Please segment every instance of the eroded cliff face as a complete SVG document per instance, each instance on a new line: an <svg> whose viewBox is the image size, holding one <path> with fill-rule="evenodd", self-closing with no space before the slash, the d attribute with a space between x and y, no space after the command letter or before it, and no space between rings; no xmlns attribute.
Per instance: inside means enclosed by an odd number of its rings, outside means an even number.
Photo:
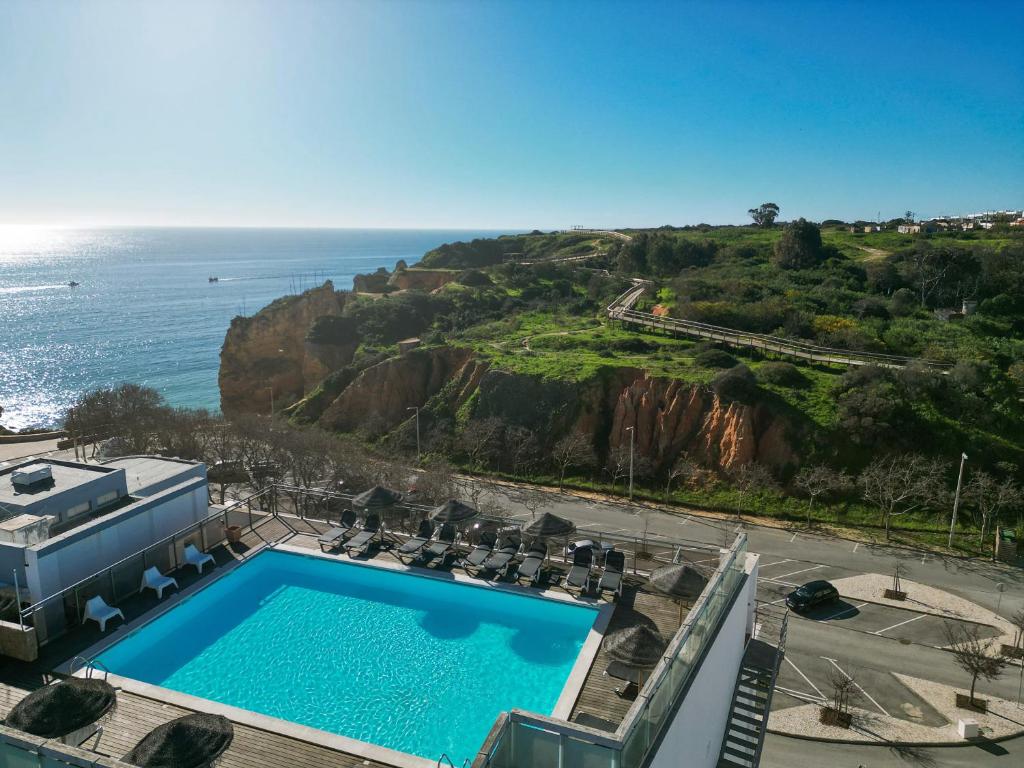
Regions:
<svg viewBox="0 0 1024 768"><path fill-rule="evenodd" d="M277 300L250 318L235 317L227 333L221 352L219 379L222 410L228 417L244 413L269 413L272 387L275 410L280 410L301 398L319 384L326 375L351 360L356 344L307 344L306 335L316 319L323 316L340 316L344 307L346 294L335 291L329 280L322 286L299 295Z"/></svg>
<svg viewBox="0 0 1024 768"><path fill-rule="evenodd" d="M642 374L621 388L614 399L612 423L609 435L609 449L630 443L629 427L635 428L635 451L651 460L657 472L667 468L681 452L707 466L726 471L754 460L777 468L796 463L797 458L787 437L787 423L763 406L723 401L709 389L668 379L650 378Z"/></svg>

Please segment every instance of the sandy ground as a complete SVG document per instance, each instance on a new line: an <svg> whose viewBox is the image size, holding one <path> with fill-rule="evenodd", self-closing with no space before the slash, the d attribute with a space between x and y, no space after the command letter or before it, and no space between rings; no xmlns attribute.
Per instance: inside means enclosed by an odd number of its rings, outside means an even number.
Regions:
<svg viewBox="0 0 1024 768"><path fill-rule="evenodd" d="M884 590L892 587L892 576L879 574L865 574L832 581L842 596L852 599L876 603L909 610L984 624L994 627L1002 632L994 647L998 653L998 643L1014 644L1015 630L1008 620L972 602L937 588L902 579L901 586L907 597L903 602L883 597Z"/></svg>
<svg viewBox="0 0 1024 768"><path fill-rule="evenodd" d="M10 461L27 456L38 456L56 450L58 439L34 442L10 443L0 443L0 461Z"/></svg>
<svg viewBox="0 0 1024 768"><path fill-rule="evenodd" d="M1024 733L1024 708L1018 708L1014 702L976 693L976 697L986 699L989 711L985 714L957 709L955 705L955 694L968 691L920 679L893 673L900 682L927 702L947 720L947 724L939 727L930 727L855 707L851 708L853 723L849 730L819 723L820 706L808 704L771 712L768 728L773 732L836 741L893 742L908 744L962 743L957 728L958 719L976 720L980 726L982 738L997 739Z"/></svg>

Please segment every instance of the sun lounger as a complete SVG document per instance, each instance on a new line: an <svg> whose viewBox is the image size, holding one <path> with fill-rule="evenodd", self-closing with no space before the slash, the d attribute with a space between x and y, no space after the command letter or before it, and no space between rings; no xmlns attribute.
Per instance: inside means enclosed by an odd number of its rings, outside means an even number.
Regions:
<svg viewBox="0 0 1024 768"><path fill-rule="evenodd" d="M395 552L396 556L404 562L404 557L409 556L416 556L427 544L430 540L434 531L434 526L429 520L425 519L420 521L419 529L416 536L411 537L398 548Z"/></svg>
<svg viewBox="0 0 1024 768"><path fill-rule="evenodd" d="M351 510L345 510L342 514L339 524L318 537L318 543L322 551L335 548L347 537L353 533L356 520L355 512Z"/></svg>
<svg viewBox="0 0 1024 768"><path fill-rule="evenodd" d="M487 557L482 566L482 570L494 571L497 575L502 576L507 574L509 566L515 561L515 557L520 548L521 542L517 536L508 535L503 537L498 546L497 550Z"/></svg>
<svg viewBox="0 0 1024 768"><path fill-rule="evenodd" d="M215 560L211 554L200 552L193 544L187 544L184 549L184 557L186 564L196 567L198 573L202 574L205 564L208 563L215 565Z"/></svg>
<svg viewBox="0 0 1024 768"><path fill-rule="evenodd" d="M438 531L437 536L428 546L421 550L421 559L428 560L440 559L442 560L447 556L454 546L458 536L458 532L455 526L451 523L444 523Z"/></svg>
<svg viewBox="0 0 1024 768"><path fill-rule="evenodd" d="M161 574L157 568L154 566L145 570L142 577L140 589L140 593L149 588L157 592L158 599L162 600L164 589L171 586L178 590L178 583L174 578Z"/></svg>
<svg viewBox="0 0 1024 768"><path fill-rule="evenodd" d="M621 550L612 550L606 552L604 569L598 584L598 593L612 592L614 601L622 594L624 575L625 555Z"/></svg>
<svg viewBox="0 0 1024 768"><path fill-rule="evenodd" d="M383 528L379 515L375 513L370 513L365 519L363 527L350 539L342 545L350 557L357 553L362 555L367 551L373 540L383 534Z"/></svg>
<svg viewBox="0 0 1024 768"><path fill-rule="evenodd" d="M539 580L543 565L547 555L547 545L542 541L535 541L530 547L524 560L519 564L517 572L517 582L525 578L532 584L536 584Z"/></svg>
<svg viewBox="0 0 1024 768"><path fill-rule="evenodd" d="M488 530L481 533L479 541L468 554L468 555L460 559L459 564L463 569L480 569L483 563L490 555L497 540L497 535L493 530Z"/></svg>
<svg viewBox="0 0 1024 768"><path fill-rule="evenodd" d="M123 622L125 619L123 612L119 609L109 606L101 596L96 596L91 598L86 602L83 621L93 620L99 624L101 632L105 632L107 623L111 618L119 617Z"/></svg>
<svg viewBox="0 0 1024 768"><path fill-rule="evenodd" d="M609 664L604 673L606 676L623 681L626 685L614 689L616 693L621 697L628 698L635 698L638 692L643 679L643 674L641 670L634 668L613 660Z"/></svg>
<svg viewBox="0 0 1024 768"><path fill-rule="evenodd" d="M593 551L589 546L575 549L573 556L573 564L566 576L564 582L564 587L568 592L571 587L580 590L581 595L589 592L593 565Z"/></svg>

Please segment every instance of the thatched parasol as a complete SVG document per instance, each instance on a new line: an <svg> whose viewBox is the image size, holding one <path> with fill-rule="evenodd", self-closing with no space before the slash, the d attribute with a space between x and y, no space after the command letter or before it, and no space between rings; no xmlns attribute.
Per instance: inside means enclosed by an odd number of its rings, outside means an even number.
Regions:
<svg viewBox="0 0 1024 768"><path fill-rule="evenodd" d="M430 514L430 518L436 522L445 523L458 523L466 521L475 517L479 514L476 509L460 501L452 499L436 507Z"/></svg>
<svg viewBox="0 0 1024 768"><path fill-rule="evenodd" d="M352 503L353 507L366 511L380 511L394 506L402 500L402 494L384 487L377 485L353 498Z"/></svg>
<svg viewBox="0 0 1024 768"><path fill-rule="evenodd" d="M233 738L233 726L224 716L204 714L192 714L168 722L158 727L145 736L122 760L142 768L206 768L229 747Z"/></svg>
<svg viewBox="0 0 1024 768"><path fill-rule="evenodd" d="M667 642L656 629L647 624L640 623L627 626L609 633L604 639L602 645L607 654L615 661L639 673L635 683L638 687L642 686L643 680L642 671L651 669L657 665L666 650Z"/></svg>
<svg viewBox="0 0 1024 768"><path fill-rule="evenodd" d="M5 722L10 727L44 738L59 738L96 722L114 706L116 701L116 691L108 682L98 679L69 678L33 691L12 709Z"/></svg>
<svg viewBox="0 0 1024 768"><path fill-rule="evenodd" d="M650 585L660 592L676 600L679 607L679 620L682 624L683 600L696 598L700 595L707 583L707 578L700 572L689 564L682 563L663 566L652 572L649 578Z"/></svg>
<svg viewBox="0 0 1024 768"><path fill-rule="evenodd" d="M546 512L524 529L525 533L536 538L551 538L571 535L576 529L576 525L571 521L560 517L549 512Z"/></svg>

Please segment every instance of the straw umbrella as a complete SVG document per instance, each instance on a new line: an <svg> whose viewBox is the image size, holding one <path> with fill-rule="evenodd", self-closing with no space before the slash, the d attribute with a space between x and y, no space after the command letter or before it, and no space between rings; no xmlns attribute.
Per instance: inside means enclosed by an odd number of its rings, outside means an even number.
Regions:
<svg viewBox="0 0 1024 768"><path fill-rule="evenodd" d="M655 628L645 623L637 623L611 632L604 639L602 645L607 654L614 660L625 666L638 672L637 687L643 686L643 671L653 669L661 659L667 647L667 642Z"/></svg>
<svg viewBox="0 0 1024 768"><path fill-rule="evenodd" d="M204 714L192 714L165 723L149 733L123 758L125 762L145 768L206 768L229 747L233 738L233 725L223 716Z"/></svg>
<svg viewBox="0 0 1024 768"><path fill-rule="evenodd" d="M13 708L6 719L5 724L13 728L44 738L60 738L94 723L112 709L116 701L116 691L108 682L98 679L69 678L53 684L44 686L30 693Z"/></svg>
<svg viewBox="0 0 1024 768"><path fill-rule="evenodd" d="M375 512L384 517L403 499L402 493L377 485L356 496L352 500L352 505L354 509L362 511L366 514Z"/></svg>
<svg viewBox="0 0 1024 768"><path fill-rule="evenodd" d="M691 565L683 563L667 565L653 571L649 578L649 583L657 590L675 600L679 608L679 624L683 621L683 600L696 598L703 591L708 579Z"/></svg>
<svg viewBox="0 0 1024 768"><path fill-rule="evenodd" d="M432 510L429 517L436 522L443 523L461 523L469 520L475 517L479 514L478 510L458 500L452 499L445 502Z"/></svg>
<svg viewBox="0 0 1024 768"><path fill-rule="evenodd" d="M560 517L547 511L523 530L529 536L544 539L558 537L564 537L566 542L566 549L568 545L568 539L576 530L576 525L571 521Z"/></svg>

